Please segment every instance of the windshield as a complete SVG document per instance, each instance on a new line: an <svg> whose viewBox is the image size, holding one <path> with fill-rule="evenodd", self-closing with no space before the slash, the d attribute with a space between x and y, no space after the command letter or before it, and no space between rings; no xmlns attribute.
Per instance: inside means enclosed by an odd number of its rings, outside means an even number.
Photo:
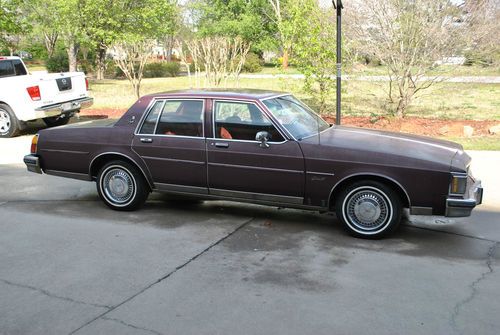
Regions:
<svg viewBox="0 0 500 335"><path fill-rule="evenodd" d="M262 101L272 113L277 120L290 132L295 139L300 140L306 137L308 137L329 128L329 124L325 121L308 107L297 99L291 95L289 95Z"/></svg>

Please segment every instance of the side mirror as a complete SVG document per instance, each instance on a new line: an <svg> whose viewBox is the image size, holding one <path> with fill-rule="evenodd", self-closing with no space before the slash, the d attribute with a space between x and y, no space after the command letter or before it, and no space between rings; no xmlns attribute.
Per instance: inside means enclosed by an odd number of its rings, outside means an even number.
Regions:
<svg viewBox="0 0 500 335"><path fill-rule="evenodd" d="M270 137L270 134L266 131L259 131L256 135L255 140L259 142L260 142L260 147L264 148L268 148L269 146L269 144L267 143Z"/></svg>

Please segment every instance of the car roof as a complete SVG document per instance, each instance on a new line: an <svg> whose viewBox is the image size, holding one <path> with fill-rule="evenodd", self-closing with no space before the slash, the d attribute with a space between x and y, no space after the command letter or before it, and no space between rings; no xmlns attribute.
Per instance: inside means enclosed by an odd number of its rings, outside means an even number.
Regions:
<svg viewBox="0 0 500 335"><path fill-rule="evenodd" d="M251 89L187 89L183 90L176 90L153 94L147 95L146 97L162 98L163 97L175 97L179 96L186 97L221 98L241 99L250 100L258 100L290 94L289 93L269 90Z"/></svg>
<svg viewBox="0 0 500 335"><path fill-rule="evenodd" d="M20 57L16 56L1 56L0 54L0 60L13 60L20 59Z"/></svg>

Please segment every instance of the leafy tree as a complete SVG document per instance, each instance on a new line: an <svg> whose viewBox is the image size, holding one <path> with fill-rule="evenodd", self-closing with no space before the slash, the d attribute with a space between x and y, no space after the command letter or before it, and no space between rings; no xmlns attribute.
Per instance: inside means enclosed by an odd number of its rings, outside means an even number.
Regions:
<svg viewBox="0 0 500 335"><path fill-rule="evenodd" d="M81 24L84 19L80 15L78 9L80 0L30 0L24 2L29 16L35 23L34 34L42 33L44 37L44 39L49 59L53 56L55 50L56 44L59 39L63 41L68 57L69 71L77 71L77 56L83 37L81 30Z"/></svg>
<svg viewBox="0 0 500 335"><path fill-rule="evenodd" d="M121 27L121 31L117 32L113 37L114 41L112 45L116 52L115 61L132 85L136 96L140 98L140 87L143 76L145 65L152 53L152 49L156 42L158 40L172 34L175 27L177 11L173 2L162 0L145 0L139 3L134 3L129 5L127 14L122 16Z"/></svg>
<svg viewBox="0 0 500 335"><path fill-rule="evenodd" d="M0 0L0 46L3 46L9 49L10 54L12 55L20 40L20 36L30 30L30 26L25 19L25 15L23 15L21 7L21 0Z"/></svg>
<svg viewBox="0 0 500 335"><path fill-rule="evenodd" d="M276 32L276 27L272 19L269 15L271 9L268 0L199 0L191 2L191 14L197 33L200 37L213 36L240 37L245 41L252 44L254 51L259 52L274 45L274 36Z"/></svg>
<svg viewBox="0 0 500 335"><path fill-rule="evenodd" d="M320 114L327 112L327 98L332 92L335 86L336 54L335 42L336 38L335 20L332 9L321 8L315 0L299 0L288 8L289 21L286 25L293 25L296 30L301 32L295 37L294 50L294 61L299 71L305 75L305 88L318 102Z"/></svg>

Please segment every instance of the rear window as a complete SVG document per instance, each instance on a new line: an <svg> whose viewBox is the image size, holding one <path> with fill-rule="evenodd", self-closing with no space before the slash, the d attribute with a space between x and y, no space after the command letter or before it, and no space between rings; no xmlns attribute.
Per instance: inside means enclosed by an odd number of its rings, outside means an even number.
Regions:
<svg viewBox="0 0 500 335"><path fill-rule="evenodd" d="M24 66L20 60L13 60L13 65L15 69L15 74L18 76L23 75L27 75L27 74L26 70Z"/></svg>
<svg viewBox="0 0 500 335"><path fill-rule="evenodd" d="M15 70L12 61L8 60L3 60L5 61L0 61L0 77L14 76L15 74Z"/></svg>

